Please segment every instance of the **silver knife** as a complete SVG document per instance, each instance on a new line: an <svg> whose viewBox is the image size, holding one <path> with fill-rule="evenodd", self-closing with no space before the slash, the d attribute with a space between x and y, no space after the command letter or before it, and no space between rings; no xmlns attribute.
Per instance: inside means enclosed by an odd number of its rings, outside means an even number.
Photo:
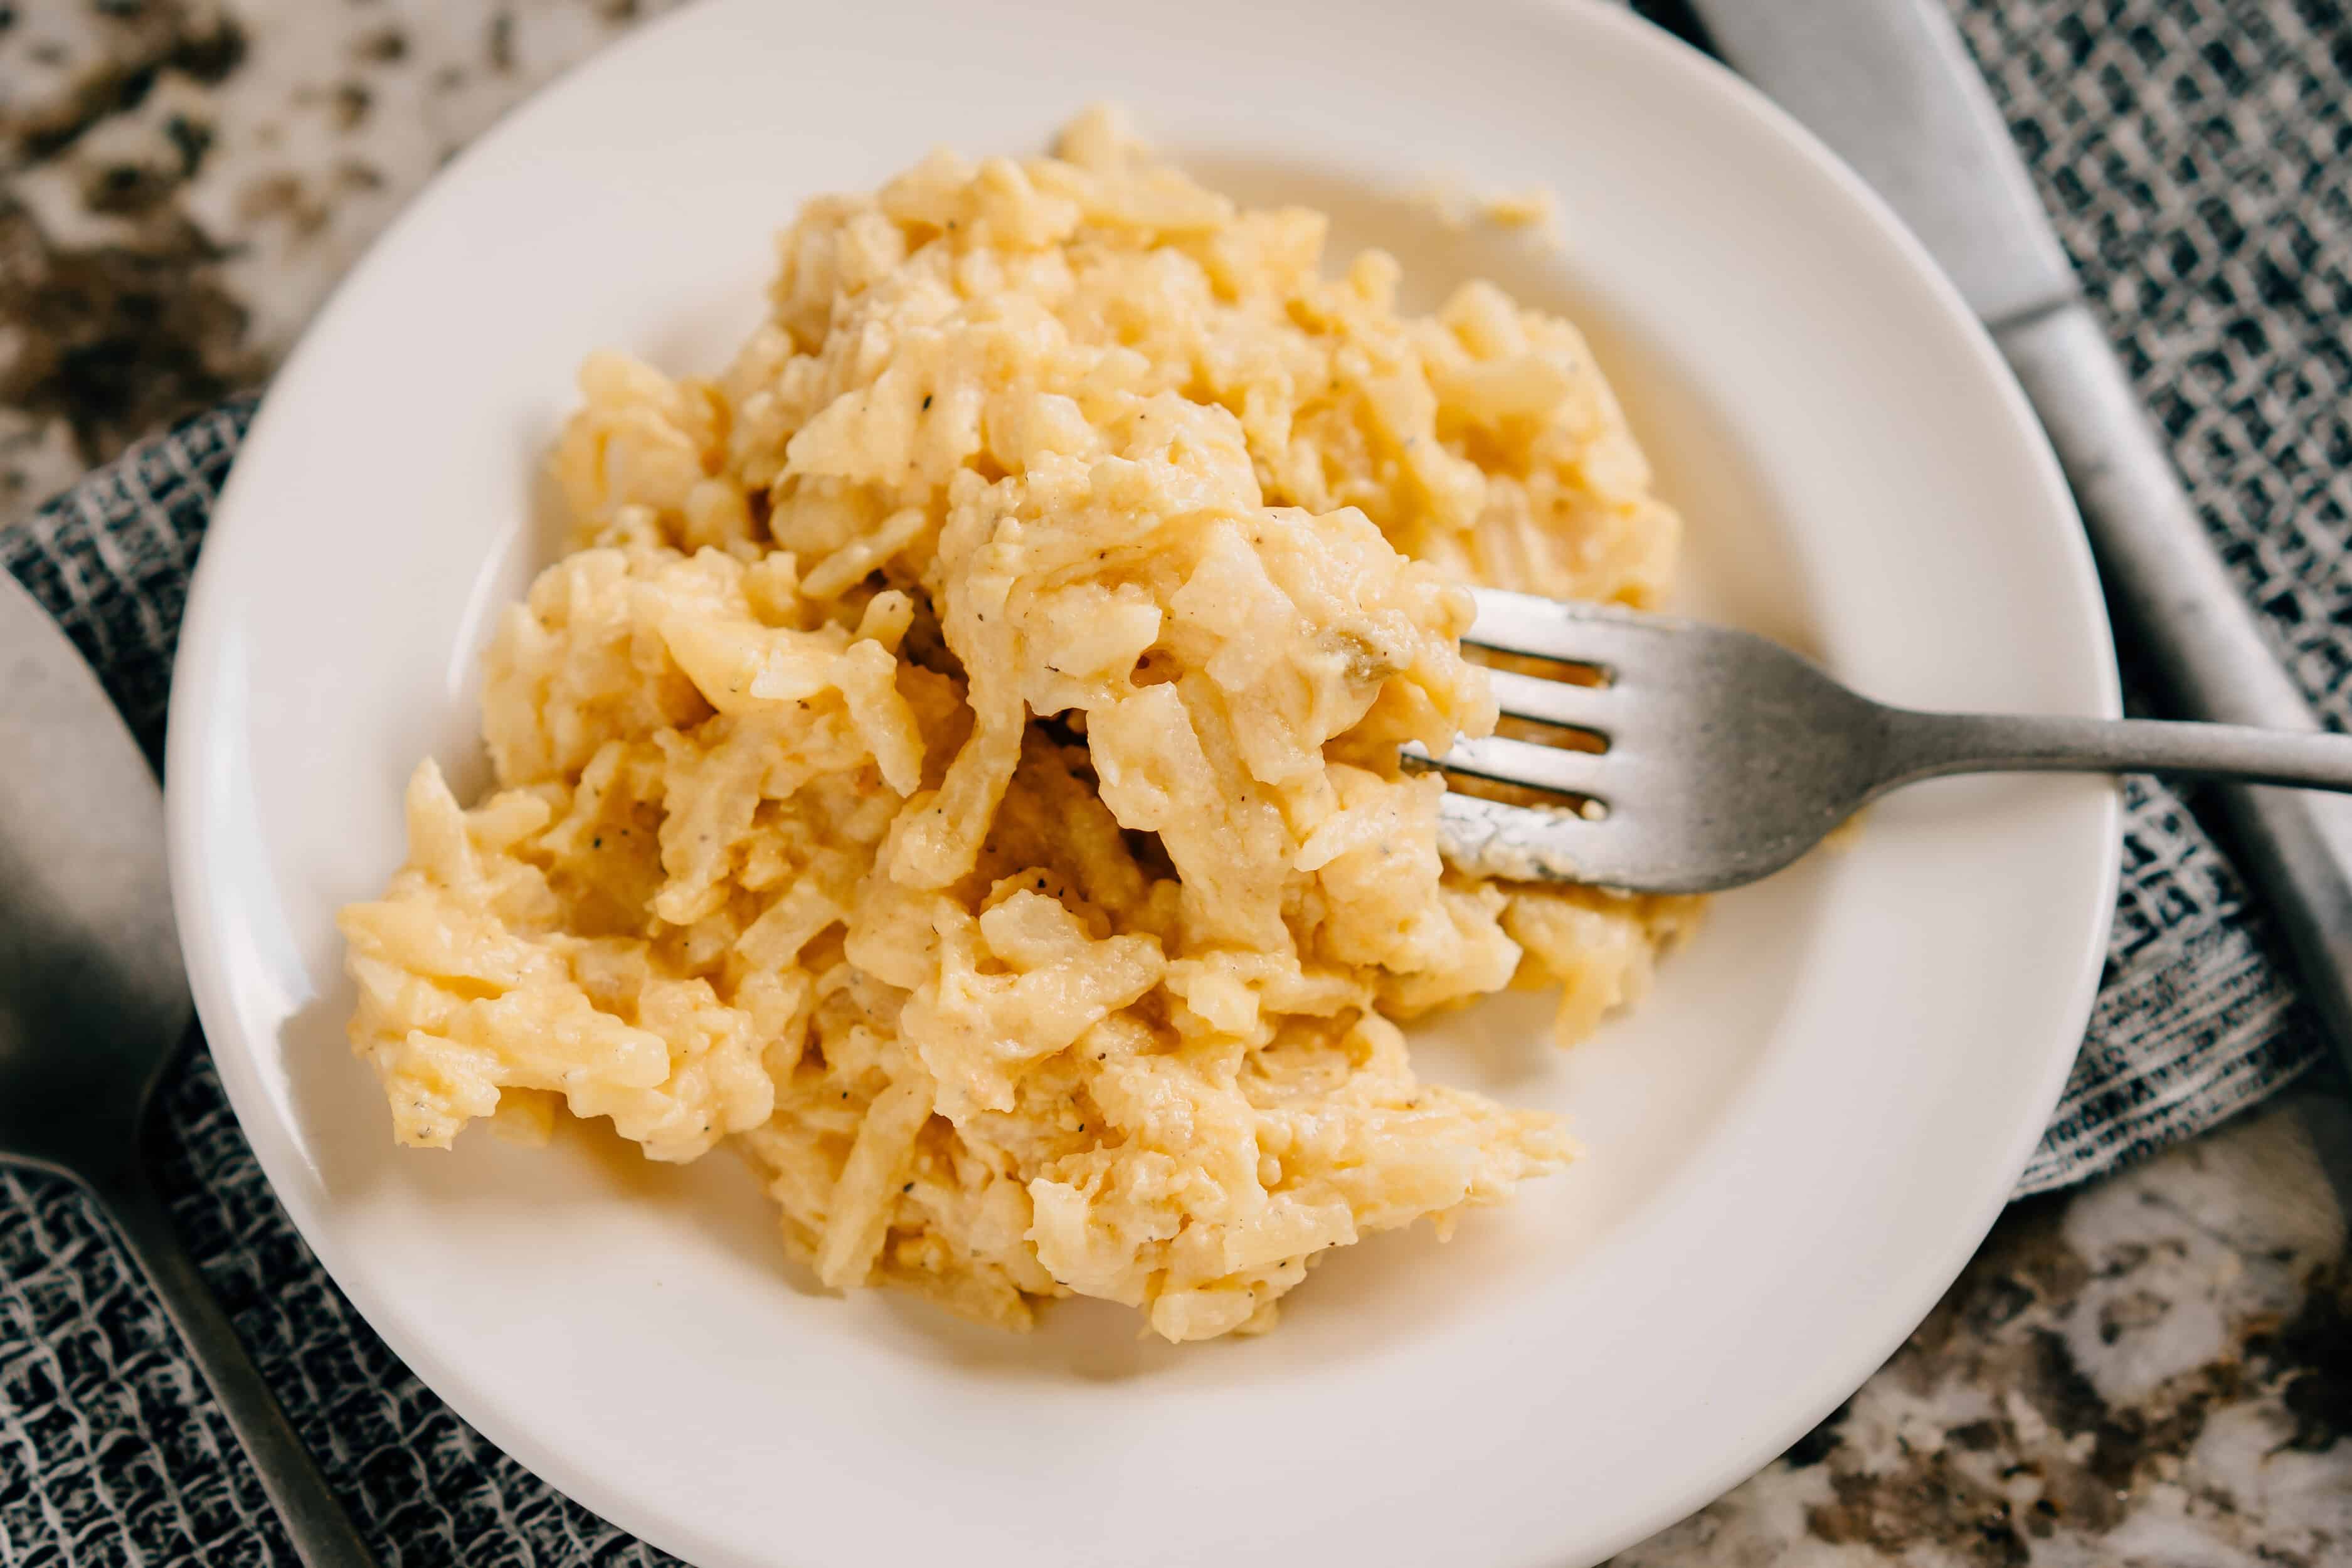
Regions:
<svg viewBox="0 0 2352 1568"><path fill-rule="evenodd" d="M2220 561L2087 303L1983 79L1938 0L1687 0L1720 56L1787 108L1864 177L1924 242L1993 336L2042 420L2075 492L2109 595L2146 647L2178 712L2189 718L2281 728L2316 728L2319 722ZM2293 949L2301 978L2342 1061L2352 1071L2352 799L2265 787L2215 786L2235 833L2239 862L2267 900Z"/></svg>

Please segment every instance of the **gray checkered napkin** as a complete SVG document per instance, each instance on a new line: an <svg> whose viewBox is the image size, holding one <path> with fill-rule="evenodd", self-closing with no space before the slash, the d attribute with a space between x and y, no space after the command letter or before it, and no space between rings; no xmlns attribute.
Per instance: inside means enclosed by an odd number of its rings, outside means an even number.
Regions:
<svg viewBox="0 0 2352 1568"><path fill-rule="evenodd" d="M2222 550L2292 667L2336 724L2346 721L2352 578L2341 569L2352 527L2352 27L2336 0L1973 0L1962 16L2071 249ZM158 1316L76 1197L56 1184L0 1173L0 1566L290 1562L257 1485ZM207 1274L310 1443L385 1554L395 1564L647 1563L664 1560L541 1485L465 1426L389 1353L333 1289L277 1208L200 1052L172 1088L169 1192ZM2064 1098L2021 1184L2030 1192L2074 1183L2210 1125L2279 1089L2315 1059L2315 1038L2259 913L2199 814L2194 796L2137 779L2128 787L2123 879L2104 986ZM70 632L153 757L188 572L251 411L243 402L205 415L108 464L0 539L0 557Z"/></svg>

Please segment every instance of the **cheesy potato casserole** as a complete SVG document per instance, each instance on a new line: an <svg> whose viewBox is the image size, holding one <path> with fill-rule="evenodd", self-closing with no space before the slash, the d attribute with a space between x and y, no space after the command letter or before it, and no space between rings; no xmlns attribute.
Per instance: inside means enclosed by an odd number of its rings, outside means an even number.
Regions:
<svg viewBox="0 0 2352 1568"><path fill-rule="evenodd" d="M1433 831L1443 779L1399 767L1402 742L1438 751L1496 722L1483 671L1461 654L1469 580L1573 597L1649 603L1673 568L1677 528L1579 333L1474 281L1428 318L1399 313L1397 264L1376 251L1323 276L1324 216L1300 208L1237 211L1093 111L1034 162L933 155L871 195L812 200L782 237L764 322L715 378L677 380L616 353L593 355L552 460L575 544L503 616L488 654L482 721L498 787L467 808L427 761L407 786L408 861L381 899L345 909L356 1050L379 1074L401 1142L445 1148L470 1119L542 1137L557 1110L606 1120L653 1160L690 1161L731 1140L765 1175L789 1247L827 1286L896 1285L1008 1328L1071 1293L1127 1303L1176 1342L1265 1329L1320 1252L1428 1216L1441 1227L1571 1158L1557 1119L1416 1079L1400 1023L1512 985L1558 986L1563 1042L1637 993L1687 903L1468 879L1441 863Z"/></svg>

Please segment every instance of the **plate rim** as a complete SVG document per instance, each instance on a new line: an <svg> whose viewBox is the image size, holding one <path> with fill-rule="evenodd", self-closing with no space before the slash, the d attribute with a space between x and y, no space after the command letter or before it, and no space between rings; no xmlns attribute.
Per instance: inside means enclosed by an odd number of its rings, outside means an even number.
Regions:
<svg viewBox="0 0 2352 1568"><path fill-rule="evenodd" d="M430 1391L486 1438L562 1494L623 1531L692 1562L726 1558L733 1549L685 1521L649 1518L634 1497L612 1493L516 1413L467 1383L425 1338L371 1308L373 1292L346 1283L355 1275L345 1238L288 1199L278 1172L294 1154L252 1134L256 1124L273 1125L254 1072L256 1047L239 1030L229 969L214 931L224 905L208 889L201 860L215 795L202 749L222 721L215 672L236 608L223 585L223 527L235 530L254 447L268 443L288 416L266 390L215 509L192 578L171 681L165 748L165 794L173 910L206 1042L234 1040L230 1053L212 1052L234 1115L279 1206L353 1310ZM1481 0L1497 11L1550 12L1610 32L1698 91L1738 104L1756 128L1828 179L1899 252L2000 397L2054 514L2073 523L2055 542L2069 562L2069 587L2096 652L2097 718L2122 714L2115 639L2091 551L2071 491L2039 418L1991 338L1927 249L1869 185L1793 116L1719 61L1607 0ZM2042 1111L1986 1169L2003 1173L1973 1218L1937 1250L1933 1289L1890 1319L1887 1333L1847 1350L1837 1382L1803 1404L1803 1418L1763 1426L1734 1456L1664 1491L1644 1520L1579 1552L1596 1562L1687 1517L1756 1473L1864 1383L1906 1339L1973 1256L2006 1205L2061 1097L2094 1007L2115 909L2112 895L2097 904L2081 944L2069 1001L2031 1100ZM552 77L499 116L418 190L332 289L271 379L272 390L318 355L411 230L429 221L436 197L522 132L536 110L608 70L648 37L726 5L707 0L649 20ZM2121 790L2110 787L2099 800L2099 883L2113 892L2120 868ZM1513 1560L1528 1568L1559 1561L1558 1548Z"/></svg>

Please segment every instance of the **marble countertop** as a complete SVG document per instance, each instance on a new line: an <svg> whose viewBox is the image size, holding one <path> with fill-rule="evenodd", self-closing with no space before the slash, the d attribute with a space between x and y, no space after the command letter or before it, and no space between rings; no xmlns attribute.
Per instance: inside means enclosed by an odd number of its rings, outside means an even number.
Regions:
<svg viewBox="0 0 2352 1568"><path fill-rule="evenodd" d="M1831 1419L1738 1490L1618 1560L1638 1565L2041 1563L2312 1564L2352 1563L2352 1296L2340 1215L2315 1160L2313 1133L2352 1157L2352 1111L2315 1096L2290 1102L2087 1189L2013 1205L1944 1301L1878 1374ZM583 0L0 0L0 510L5 523L145 432L265 379L328 290L432 171L527 92L663 4Z"/></svg>

